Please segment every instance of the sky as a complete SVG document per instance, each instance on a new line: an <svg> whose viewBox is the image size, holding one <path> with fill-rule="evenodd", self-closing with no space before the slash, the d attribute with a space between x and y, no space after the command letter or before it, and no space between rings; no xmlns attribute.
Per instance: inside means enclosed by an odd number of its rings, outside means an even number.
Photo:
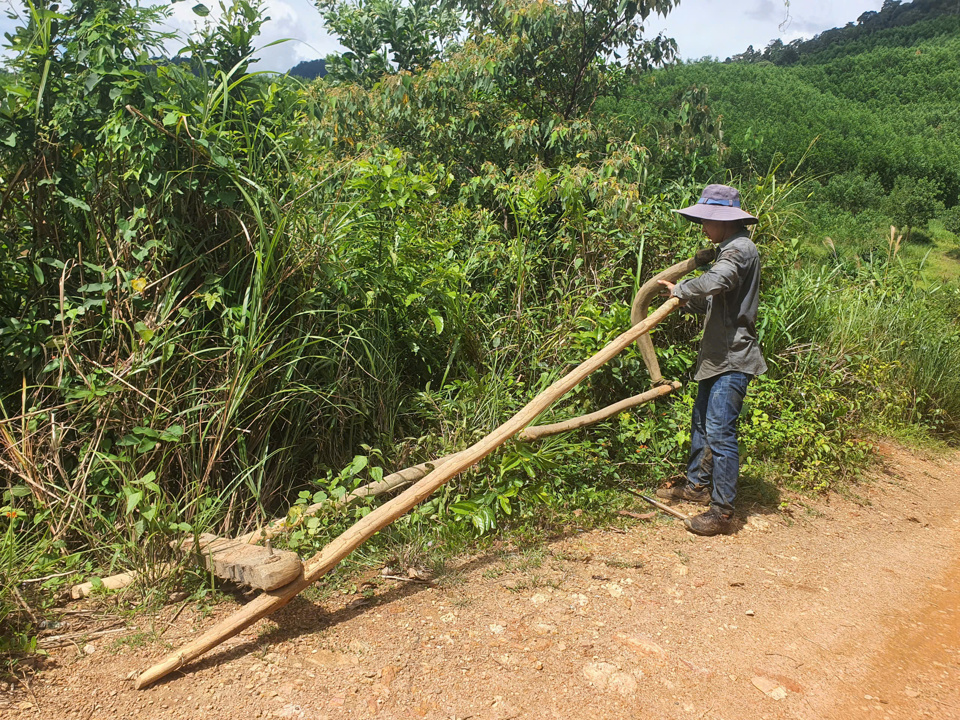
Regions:
<svg viewBox="0 0 960 720"><path fill-rule="evenodd" d="M676 39L682 59L698 59L709 56L722 60L746 49L749 44L760 51L773 39L780 38L786 43L798 38L809 38L818 33L856 20L859 15L868 10L879 11L883 0L682 0L666 18L651 15L646 24L646 35L653 36L661 31ZM272 19L264 25L258 44L260 48L258 69L285 72L301 61L319 58L340 49L335 39L325 32L318 10L310 0L265 0L266 13ZM167 29L188 32L204 21L191 10L198 0L187 0L173 3ZM0 9L20 10L23 4L15 0L0 0ZM15 23L0 12L0 32L9 32ZM216 16L217 0L204 0ZM281 44L263 48L267 44L284 39Z"/></svg>

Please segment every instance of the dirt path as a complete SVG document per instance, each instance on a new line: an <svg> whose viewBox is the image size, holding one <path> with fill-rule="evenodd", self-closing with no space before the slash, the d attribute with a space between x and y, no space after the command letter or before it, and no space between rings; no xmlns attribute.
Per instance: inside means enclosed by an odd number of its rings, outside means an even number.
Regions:
<svg viewBox="0 0 960 720"><path fill-rule="evenodd" d="M154 642L136 648L96 639L93 654L62 650L32 684L33 696L20 691L0 695L0 716L14 718L306 718L469 718L499 720L514 718L960 718L960 456L929 462L888 446L883 467L849 499L834 497L788 515L753 514L735 535L714 539L694 538L673 521L639 522L629 530L576 533L542 548L496 552L467 560L437 586L381 580L369 601L357 594L322 603L296 602L163 683L138 693L124 677L153 663L169 646ZM188 605L162 637L175 647L234 609L228 602L204 618ZM164 624L177 608L173 605L155 622Z"/></svg>

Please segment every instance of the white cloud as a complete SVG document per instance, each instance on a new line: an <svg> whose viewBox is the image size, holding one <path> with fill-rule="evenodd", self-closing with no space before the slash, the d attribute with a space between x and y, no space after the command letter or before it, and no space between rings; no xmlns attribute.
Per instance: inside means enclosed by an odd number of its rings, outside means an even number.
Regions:
<svg viewBox="0 0 960 720"><path fill-rule="evenodd" d="M841 27L853 21L866 10L879 10L883 0L806 0L802 2L782 0L687 0L681 2L667 17L648 20L647 29L651 34L662 31L677 40L680 54L684 59L695 59L707 56L723 59L741 52L751 45L762 51L773 39L780 38L787 42L800 37L808 38L833 27Z"/></svg>
<svg viewBox="0 0 960 720"><path fill-rule="evenodd" d="M768 21L776 18L778 13L782 14L782 7L780 7L772 0L760 0L753 9L744 9L744 15L747 17L757 21Z"/></svg>

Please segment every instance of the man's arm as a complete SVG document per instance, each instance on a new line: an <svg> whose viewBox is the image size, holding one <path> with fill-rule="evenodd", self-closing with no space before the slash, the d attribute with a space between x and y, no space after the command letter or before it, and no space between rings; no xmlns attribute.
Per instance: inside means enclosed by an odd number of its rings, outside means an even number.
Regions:
<svg viewBox="0 0 960 720"><path fill-rule="evenodd" d="M726 249L710 269L698 277L683 281L672 288L672 295L687 303L699 300L705 301L708 297L731 291L739 287L741 278L750 265L750 258L743 248L732 246Z"/></svg>
<svg viewBox="0 0 960 720"><path fill-rule="evenodd" d="M698 314L705 314L707 310L707 302L705 298L693 298L689 300L681 300L680 307L686 311ZM658 283L665 287L661 294L662 297L668 297L675 296L674 289L676 285L670 281L664 280L658 280Z"/></svg>

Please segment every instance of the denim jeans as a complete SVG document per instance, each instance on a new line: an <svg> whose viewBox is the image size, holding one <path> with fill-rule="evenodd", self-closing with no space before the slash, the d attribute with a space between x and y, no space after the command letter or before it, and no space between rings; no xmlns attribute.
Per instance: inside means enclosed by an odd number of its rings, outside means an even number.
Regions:
<svg viewBox="0 0 960 720"><path fill-rule="evenodd" d="M751 376L740 372L732 371L700 381L698 385L698 393L692 413L691 432L691 448L687 470L688 485L698 489L711 485L711 505L725 515L733 514L739 474L739 450L736 432L739 415Z"/></svg>

